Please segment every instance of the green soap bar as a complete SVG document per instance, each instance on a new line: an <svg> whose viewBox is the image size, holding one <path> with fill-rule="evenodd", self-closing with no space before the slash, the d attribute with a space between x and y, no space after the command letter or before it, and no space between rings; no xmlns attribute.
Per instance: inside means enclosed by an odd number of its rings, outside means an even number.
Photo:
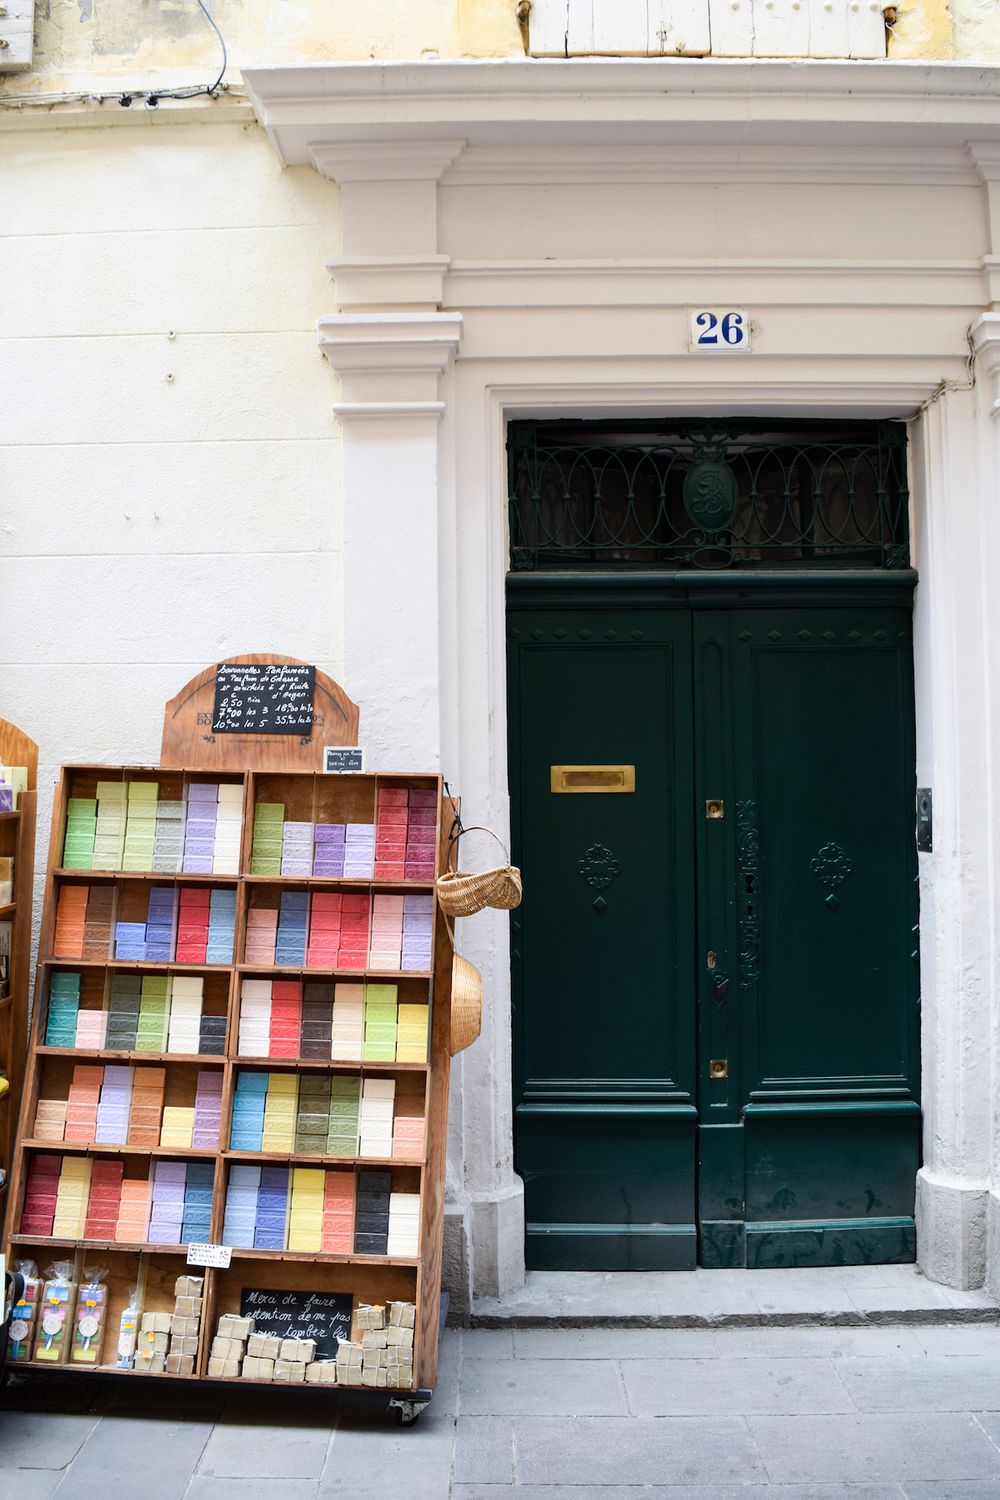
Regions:
<svg viewBox="0 0 1000 1500"><path fill-rule="evenodd" d="M284 821L285 811L285 804L265 802L257 802L254 808L254 822Z"/></svg>

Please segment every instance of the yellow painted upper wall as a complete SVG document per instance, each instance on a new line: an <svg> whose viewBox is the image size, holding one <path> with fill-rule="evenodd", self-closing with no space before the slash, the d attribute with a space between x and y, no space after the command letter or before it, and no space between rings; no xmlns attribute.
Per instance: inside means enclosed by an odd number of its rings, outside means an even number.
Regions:
<svg viewBox="0 0 1000 1500"><path fill-rule="evenodd" d="M390 0L362 5L349 0L207 0L229 46L230 80L237 83L239 63L284 64L309 61L520 57L524 52L513 0ZM3 91L26 93L210 82L218 69L219 45L195 0L36 0L37 36L34 67L2 78ZM888 50L891 58L927 60L978 60L1000 63L1000 0L899 0L898 16Z"/></svg>

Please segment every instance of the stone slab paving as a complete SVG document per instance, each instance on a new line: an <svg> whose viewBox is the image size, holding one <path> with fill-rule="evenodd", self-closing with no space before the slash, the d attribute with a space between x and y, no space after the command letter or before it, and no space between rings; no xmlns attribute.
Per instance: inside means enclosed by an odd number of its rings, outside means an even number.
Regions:
<svg viewBox="0 0 1000 1500"><path fill-rule="evenodd" d="M402 1430L378 1414L357 1414L323 1392L211 1388L51 1375L6 1387L0 1419L0 1500L291 1500L683 1500L1000 1500L1000 1332L993 1322L813 1326L681 1327L515 1327L447 1331L436 1400L413 1429Z"/></svg>

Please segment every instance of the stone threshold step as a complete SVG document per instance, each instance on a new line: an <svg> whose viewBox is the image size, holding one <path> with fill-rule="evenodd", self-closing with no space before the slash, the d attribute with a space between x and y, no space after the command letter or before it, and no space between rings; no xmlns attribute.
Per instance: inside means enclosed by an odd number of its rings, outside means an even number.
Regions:
<svg viewBox="0 0 1000 1500"><path fill-rule="evenodd" d="M553 1308L550 1312L492 1305L488 1307L473 1305L469 1326L478 1329L587 1329L610 1328L665 1329L704 1329L782 1327L868 1327L902 1325L1000 1324L1000 1309L996 1306L952 1306L881 1309L871 1311L755 1313L649 1313L577 1312Z"/></svg>

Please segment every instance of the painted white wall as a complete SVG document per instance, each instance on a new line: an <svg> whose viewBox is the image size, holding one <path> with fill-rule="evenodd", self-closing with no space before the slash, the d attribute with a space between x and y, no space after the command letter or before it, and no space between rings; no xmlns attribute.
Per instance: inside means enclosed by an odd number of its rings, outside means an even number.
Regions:
<svg viewBox="0 0 1000 1500"><path fill-rule="evenodd" d="M39 864L44 867L53 776L61 761L158 761L163 703L206 663L248 650L273 650L309 659L337 677L342 675L340 438L330 410L337 382L316 346L315 321L331 304L324 260L339 244L338 189L307 168L282 171L258 125L157 125L6 134L0 148L0 280L7 290L0 332L0 697L4 713L40 742Z"/></svg>

